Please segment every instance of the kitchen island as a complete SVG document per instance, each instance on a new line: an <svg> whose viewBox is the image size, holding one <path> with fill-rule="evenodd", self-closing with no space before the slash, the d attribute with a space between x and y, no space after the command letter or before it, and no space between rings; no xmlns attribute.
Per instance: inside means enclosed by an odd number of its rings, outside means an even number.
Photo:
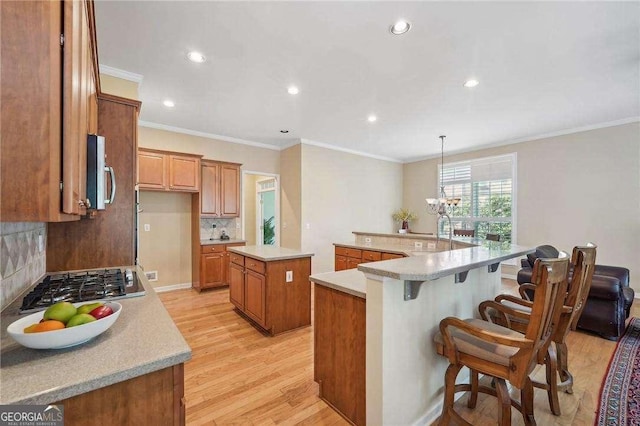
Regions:
<svg viewBox="0 0 640 426"><path fill-rule="evenodd" d="M347 358L333 364L334 371L328 370L316 359L315 369L325 377L318 377L322 397L355 424L429 424L440 415L445 372L448 362L437 354L432 342L441 320L448 316L467 318L477 316L477 305L484 300L491 299L500 292L500 262L532 252L529 248L498 242L478 242L477 247L469 243L466 247L450 251L438 251L397 249L410 256L400 259L358 264L358 271L352 270L313 275L310 279L316 284L315 304L316 310L316 351L322 351L321 345L331 346L333 352L342 352ZM340 387L350 386L351 394L330 393L326 390L334 388L330 381L340 381L346 373L340 370L345 365L357 362L366 364L365 372ZM334 309L331 315L347 318L349 322L339 331L332 331L320 316ZM352 336L345 339L343 328L365 329L365 337ZM353 343L361 339L366 342L364 354L358 354ZM391 251L383 243L379 243L378 250ZM361 382L366 382L366 395L362 395ZM355 243L353 248L361 248L361 243ZM353 297L360 297L361 303L356 302Z"/></svg>
<svg viewBox="0 0 640 426"><path fill-rule="evenodd" d="M11 304L1 313L2 329L0 340L0 404L64 404L65 425L86 424L88 418L95 424L184 424L184 388L183 365L191 356L191 350L150 285L141 269L137 267L136 272L146 290L145 296L117 300L122 306L122 313L110 329L88 342L71 348L52 350L37 350L24 347L13 341L6 332L7 326L20 317L18 312L22 296Z"/></svg>
<svg viewBox="0 0 640 426"><path fill-rule="evenodd" d="M273 336L280 333L311 325L311 291L309 281L311 270L311 253L269 245L260 246L229 247L230 256L229 275L229 297L239 313L261 329Z"/></svg>

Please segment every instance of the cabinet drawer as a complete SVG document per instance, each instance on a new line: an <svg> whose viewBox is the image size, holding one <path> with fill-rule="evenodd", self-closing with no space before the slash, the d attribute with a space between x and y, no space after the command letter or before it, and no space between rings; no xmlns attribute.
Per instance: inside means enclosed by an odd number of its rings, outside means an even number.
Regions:
<svg viewBox="0 0 640 426"><path fill-rule="evenodd" d="M254 271L261 274L265 274L266 268L266 263L252 258L247 258L245 261L245 266L246 268Z"/></svg>
<svg viewBox="0 0 640 426"><path fill-rule="evenodd" d="M363 261L372 262L381 260L381 252L364 250L362 254L362 259Z"/></svg>
<svg viewBox="0 0 640 426"><path fill-rule="evenodd" d="M382 253L382 260L388 260L401 258L406 257L400 254L390 253L384 252L386 253Z"/></svg>
<svg viewBox="0 0 640 426"><path fill-rule="evenodd" d="M229 253L230 257L230 261L238 265L244 266L245 262L245 257L241 255L234 253L230 252L232 253Z"/></svg>
<svg viewBox="0 0 640 426"><path fill-rule="evenodd" d="M217 244L213 245L205 245L201 246L201 252L202 254L213 253L221 253L225 251L225 245L223 244Z"/></svg>
<svg viewBox="0 0 640 426"><path fill-rule="evenodd" d="M362 255L362 250L350 248L336 246L335 249L335 255L337 255L349 257L354 258L361 259Z"/></svg>

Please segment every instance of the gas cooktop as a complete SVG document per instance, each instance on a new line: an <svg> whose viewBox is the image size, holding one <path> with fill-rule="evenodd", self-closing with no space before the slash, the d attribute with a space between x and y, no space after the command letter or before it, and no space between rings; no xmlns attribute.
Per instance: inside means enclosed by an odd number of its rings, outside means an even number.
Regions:
<svg viewBox="0 0 640 426"><path fill-rule="evenodd" d="M35 286L33 290L24 297L20 311L22 313L28 313L42 310L55 303L62 301L67 301L73 303L91 300L106 299L111 300L145 295L145 291L135 272L129 269L115 269L106 269L52 274L47 276Z"/></svg>

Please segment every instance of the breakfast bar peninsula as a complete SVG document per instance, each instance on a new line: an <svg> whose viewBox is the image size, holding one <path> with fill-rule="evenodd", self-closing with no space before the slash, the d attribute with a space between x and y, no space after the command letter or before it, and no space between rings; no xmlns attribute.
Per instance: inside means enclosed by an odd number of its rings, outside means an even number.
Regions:
<svg viewBox="0 0 640 426"><path fill-rule="evenodd" d="M338 388L346 386L359 393L350 395L349 401L343 401L339 396L334 400L330 394L334 387L332 380L344 381L345 372L331 372L316 359L316 379L320 384L321 396L355 424L403 425L428 424L439 416L443 398L444 376L448 361L436 354L432 339L439 329L439 321L448 316L465 318L478 317L477 307L480 302L493 298L500 293L501 279L500 262L530 253L533 249L502 242L484 241L472 241L467 239L464 247L452 250L443 250L440 243L435 249L420 251L403 250L406 258L359 264L356 269L312 275L311 280L316 284L316 353L322 345L332 346L335 354L346 347L345 359L333 366L339 370L341 365L359 365L363 360L350 360L351 354L358 354L356 348L364 344L365 367L360 378L354 377L351 383L341 384ZM365 336L353 336L345 340L343 332L322 329L322 313L331 309L332 315L349 319L365 332ZM434 247L427 238L424 245ZM374 242L377 249L384 248ZM353 308L353 312L341 312Z"/></svg>

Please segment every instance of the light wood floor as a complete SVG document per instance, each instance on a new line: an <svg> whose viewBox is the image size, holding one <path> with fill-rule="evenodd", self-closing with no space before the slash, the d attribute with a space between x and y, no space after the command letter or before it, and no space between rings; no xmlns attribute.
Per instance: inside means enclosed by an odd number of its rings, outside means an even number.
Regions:
<svg viewBox="0 0 640 426"><path fill-rule="evenodd" d="M228 288L199 293L194 290L182 290L159 294L161 299L193 351L192 360L185 364L186 421L188 425L258 424L262 425L277 424L343 425L349 424L317 397L319 387L313 380L313 328L309 327L274 337L266 337L237 314L228 300ZM575 377L574 394L560 394L562 416L556 417L550 413L544 391L536 389L535 404L536 419L539 425L593 425L601 382L616 344L598 337L580 332L570 333L568 342L570 368ZM456 404L456 409L469 421L475 425L491 425L496 423L495 411L496 405L492 397L481 394L476 409L468 411L464 395ZM514 281L503 280L503 291L513 293L517 285ZM522 424L521 416L513 409L514 424ZM635 304L632 316L640 315L640 305Z"/></svg>

